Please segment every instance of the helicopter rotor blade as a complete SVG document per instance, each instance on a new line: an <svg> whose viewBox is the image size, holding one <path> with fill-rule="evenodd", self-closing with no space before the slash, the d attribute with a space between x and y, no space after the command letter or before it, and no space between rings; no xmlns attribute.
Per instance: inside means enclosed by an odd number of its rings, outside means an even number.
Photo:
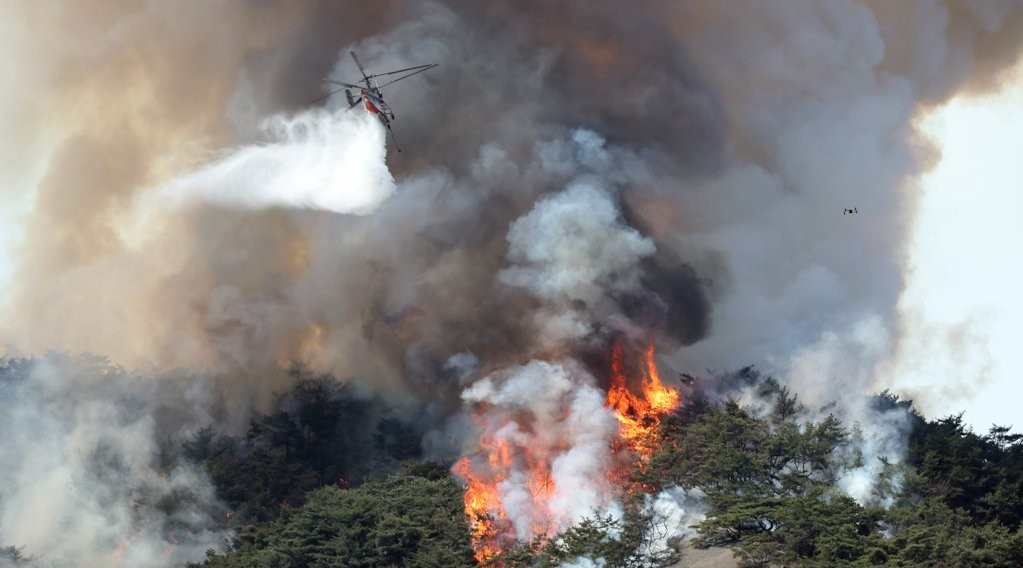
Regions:
<svg viewBox="0 0 1023 568"><path fill-rule="evenodd" d="M394 79L378 86L378 89L404 79L433 68L439 66L439 64L428 64L430 65L419 66L399 71L381 74L376 76L388 75L403 71L416 70L408 74Z"/></svg>
<svg viewBox="0 0 1023 568"><path fill-rule="evenodd" d="M373 78L407 72L412 71L420 72L420 70L424 71L434 67L439 66L439 64L424 64L402 69L381 73L370 75L367 77Z"/></svg>
<svg viewBox="0 0 1023 568"><path fill-rule="evenodd" d="M327 83L338 85L349 88L362 89L362 86L348 83L329 79L325 77L323 81Z"/></svg>
<svg viewBox="0 0 1023 568"><path fill-rule="evenodd" d="M343 90L343 88L340 88L333 91L310 102L309 104L314 104L323 100L327 99L337 93Z"/></svg>
<svg viewBox="0 0 1023 568"><path fill-rule="evenodd" d="M350 53L357 66L364 78L368 82L370 77L366 74L365 70L354 51L350 51Z"/></svg>

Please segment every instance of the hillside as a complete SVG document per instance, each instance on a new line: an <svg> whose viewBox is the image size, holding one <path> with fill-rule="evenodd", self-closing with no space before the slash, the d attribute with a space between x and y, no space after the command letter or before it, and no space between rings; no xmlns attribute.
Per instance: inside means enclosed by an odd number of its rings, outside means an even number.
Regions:
<svg viewBox="0 0 1023 568"><path fill-rule="evenodd" d="M506 566L829 566L1018 566L1023 558L1023 490L1023 437L999 426L982 435L969 430L958 415L929 421L913 411L912 404L882 392L873 404L904 415L910 425L904 462L885 463L868 499L857 501L841 489L844 477L864 466L856 431L829 414L818 420L779 382L748 368L720 379L718 386L755 393L755 405L693 389L688 400L660 424L656 452L632 471L621 515L595 515L556 536L508 547L489 563ZM220 434L210 425L180 437L166 436L159 453L165 480L188 467L196 467L214 488L215 497L153 483L124 488L132 497L132 532L162 541L167 559L196 534L227 534L226 549L212 545L205 561L187 563L192 567L276 566L443 567L476 566L463 500L464 482L451 474L451 464L425 458L422 434L412 412L399 413L380 397L368 397L328 375L309 375L297 367L290 372L291 387L278 395L269 411L255 415L243 435ZM4 360L0 367L0 390L6 394L2 416L14 416L12 404L31 402L30 393L44 380L32 370L48 365L77 363L96 385L130 374L95 359L77 360L54 356L43 360ZM694 534L678 527L658 527L663 521L650 506L651 496L670 488L683 488L706 511ZM96 447L82 475L96 479L114 476L129 466L110 443ZM11 542L3 543L4 565L51 566L53 560Z"/></svg>

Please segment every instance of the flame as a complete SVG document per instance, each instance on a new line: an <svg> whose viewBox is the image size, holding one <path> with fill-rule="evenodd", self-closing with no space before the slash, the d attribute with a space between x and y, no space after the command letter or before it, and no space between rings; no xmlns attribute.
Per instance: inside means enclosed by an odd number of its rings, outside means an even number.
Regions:
<svg viewBox="0 0 1023 568"><path fill-rule="evenodd" d="M472 462L468 456L464 456L453 466L452 471L466 482L464 498L466 516L469 522L472 542L475 556L478 562L483 563L500 552L498 541L500 534L497 524L498 519L503 519L505 515L495 485L488 484L479 476L474 473Z"/></svg>
<svg viewBox="0 0 1023 568"><path fill-rule="evenodd" d="M507 415L483 423L484 409L478 409L475 419L483 431L477 452L462 457L452 468L453 473L465 482L464 508L470 527L475 557L481 564L492 560L517 541L528 541L538 537L542 540L553 536L563 518L556 518L548 504L558 494L551 467L551 448L537 448L532 433L525 435L515 416ZM613 348L611 360L611 384L606 396L606 404L618 421L618 438L610 442L610 452L618 456L612 461L620 471L607 471L607 478L623 493L629 486L629 471L637 467L641 468L654 452L661 420L681 403L679 392L664 385L657 370L653 344L646 348L635 365L638 376L631 376L626 363L626 351L620 341ZM502 486L524 483L528 487L531 516L528 520L528 534L524 534L523 519L510 519L502 499Z"/></svg>
<svg viewBox="0 0 1023 568"><path fill-rule="evenodd" d="M608 392L607 400L620 424L620 433L627 447L645 460L653 454L657 437L657 432L661 419L680 404L679 391L665 387L658 372L654 358L654 348L651 344L645 351L642 363L642 375L639 381L640 394L634 394L629 388L630 381L625 366L622 343L618 342L613 348L611 370L612 382Z"/></svg>
<svg viewBox="0 0 1023 568"><path fill-rule="evenodd" d="M469 521L473 547L477 561L483 563L493 558L515 541L513 521L509 517L502 503L499 487L508 479L513 467L513 460L525 461L529 473L528 486L535 510L539 512L530 522L530 535L549 536L553 531L553 524L546 503L555 492L555 484L551 474L549 461L543 456L536 455L527 448L513 448L511 442L496 435L487 434L481 438L479 451L472 456L462 456L452 468L453 473L465 481L464 510Z"/></svg>
<svg viewBox="0 0 1023 568"><path fill-rule="evenodd" d="M480 449L477 455L485 458L486 464L482 467L474 463L469 456L462 457L453 468L454 473L465 480L466 485L464 498L466 515L469 520L473 546L477 561L481 563L495 556L501 551L500 540L502 534L508 527L508 519L497 488L500 483L507 479L511 464L511 450L508 443L502 441L491 435L484 435L480 442Z"/></svg>

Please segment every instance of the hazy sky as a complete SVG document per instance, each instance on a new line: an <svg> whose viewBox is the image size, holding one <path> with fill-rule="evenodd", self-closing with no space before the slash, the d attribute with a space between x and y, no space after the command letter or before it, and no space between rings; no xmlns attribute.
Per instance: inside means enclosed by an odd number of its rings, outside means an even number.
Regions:
<svg viewBox="0 0 1023 568"><path fill-rule="evenodd" d="M1020 361L1013 339L1021 325L1017 264L1011 261L1020 243L1018 161L1021 87L979 98L957 99L918 125L941 146L942 161L922 178L904 180L904 197L893 198L885 183L914 167L897 156L870 177L873 164L894 154L877 148L895 136L917 97L944 97L943 86L989 70L981 52L998 44L968 46L961 37L1011 32L1015 14L1007 3L922 3L916 15L873 3L835 2L818 15L795 1L749 13L729 6L680 8L661 41L683 43L692 60L657 60L633 47L622 52L670 71L651 76L614 50L641 36L623 24L603 52L588 34L588 19L607 7L557 25L579 26L580 33L543 34L527 8L511 16L530 50L569 39L578 52L552 74L549 60L465 33L475 10L461 5L458 19L441 8L410 16L394 1L352 23L347 36L317 22L350 21L352 14L308 2L298 7L190 4L190 11L162 14L159 7L119 25L115 6L68 15L52 10L12 10L0 22L0 45L15 56L0 83L0 119L5 130L0 165L0 309L15 300L13 252L22 235L28 244L20 259L28 278L17 311L32 323L32 351L52 337L55 348L87 349L111 344L112 356L167 348L142 312L164 302L151 294L169 289L177 271L209 262L217 274L189 271L175 312L224 302L246 312L249 290L274 287L269 276L229 262L235 243L205 226L175 218L141 222L133 197L164 177L193 147L209 151L229 132L246 141L269 109L297 111L319 89L315 78L332 69L346 77L345 50L360 38L368 60L381 65L418 62L419 53L436 53L446 85L460 84L458 95L480 108L429 108L436 90L395 90L406 126L399 133L430 147L440 164L408 163L397 184L427 184L424 172L436 165L430 182L499 184L511 179L496 164L525 167L515 150L535 141L543 121L531 133L517 126L540 115L538 100L555 109L554 90L564 92L556 127L591 126L598 137L609 134L630 158L655 172L628 183L686 188L681 197L635 193L634 211L653 233L677 233L681 255L709 280L726 267L709 335L680 356L684 363L722 368L780 357L779 370L806 345L825 345L832 332L889 344L891 358L874 349L855 372L872 376L871 386L904 388L930 414L967 410L967 420L979 426L1016 422L1009 402L1019 394ZM308 231L285 214L257 224L279 251L264 274L292 274ZM232 159L181 181L230 176L234 164L262 164L258 177L292 172L261 156L304 149L287 145L243 147ZM607 106L591 84L606 86L616 65L660 88ZM321 117L274 123L280 131L336 133L317 163L341 152L337 128L354 128ZM302 313L293 329L282 331L289 354L322 330L322 315ZM734 165L700 190L699 162L726 146ZM913 222L910 250L893 277L881 258L897 250L906 218ZM388 282L388 310L423 298L395 277ZM675 132L680 166L658 171L665 132ZM214 278L257 275L258 283L238 284L236 299ZM359 163L377 162L382 148L360 148L348 157ZM383 181L371 204L395 190L383 169L368 176ZM514 78L504 88L478 78L494 69ZM889 323L890 295L898 277L907 284ZM413 273L414 245L394 260ZM828 216L846 206L861 206L857 219ZM900 42L909 23L919 27L917 44ZM122 156L121 161L90 171L98 156ZM41 184L50 188L23 232ZM182 360L202 351L200 340L179 349ZM633 121L628 111L658 107L658 112ZM224 249L211 253L200 240L216 237ZM72 191L61 185L75 176L89 178ZM408 191L403 193L408 209L424 211ZM114 315L96 329L95 309ZM474 117L486 114L495 120L479 130ZM761 310L763 320L745 326L747 314ZM344 177L351 168L342 163L327 175ZM728 141L699 138L727 130ZM706 123L677 119L705 112ZM948 20L929 27L923 13ZM274 203L297 204L294 191ZM29 25L18 17L30 13L40 21ZM885 210L894 204L916 207L908 211ZM508 100L487 99L503 88ZM920 48L930 40L948 50ZM296 303L312 294L298 289ZM233 36L217 26L231 23ZM43 41L52 51L32 49Z"/></svg>
<svg viewBox="0 0 1023 568"><path fill-rule="evenodd" d="M925 404L928 411L939 416L965 411L965 419L982 432L993 424L1023 427L1019 401L1023 396L1023 295L1019 294L1023 273L1023 177L1019 176L1020 150L1023 146L1023 67L1019 67L1000 92L981 96L961 96L923 118L921 128L939 142L943 156L937 166L918 181L923 196L916 211L908 262L904 270L909 283L899 302L900 315L913 325L906 351L897 354L891 376L896 389L902 388Z"/></svg>
<svg viewBox="0 0 1023 568"><path fill-rule="evenodd" d="M480 458L481 427L513 436L525 454L541 447L572 519L618 498L605 487L576 488L605 476L614 429L602 400L619 350L627 361L655 347L662 375L699 374L696 388L730 388L727 371L753 365L788 382L808 407L860 425L863 460L842 479L848 493L865 499L883 461L904 456L906 429L902 413L879 411L866 395L888 388L913 400L931 419L959 410L982 433L993 423L1023 427L1013 406L1021 394L1020 195L1018 148L1023 147L1023 84L1008 89L1005 71L1023 51L1023 5L1013 0L648 0L640 10L619 0L425 0L153 1L0 2L0 49L7 57L0 92L0 348L31 355L51 350L94 353L145 374L111 372L78 362L39 362L0 413L13 435L0 444L0 546L20 543L52 560L100 565L132 534L123 566L160 566L178 520L136 506L136 487L162 491L185 485L213 507L210 483L185 463L170 477L151 457L202 425L237 432L291 380L281 369L294 360L362 386L399 406L412 400L430 413L421 426L431 456ZM350 49L375 73L432 62L440 66L385 89L404 151L399 155L374 116L345 109L343 93L312 105L327 92L322 77L351 82L357 75ZM182 560L199 559L222 535L200 521L177 552ZM147 538L135 538L141 515L155 521ZM507 490L525 497L528 478Z"/></svg>

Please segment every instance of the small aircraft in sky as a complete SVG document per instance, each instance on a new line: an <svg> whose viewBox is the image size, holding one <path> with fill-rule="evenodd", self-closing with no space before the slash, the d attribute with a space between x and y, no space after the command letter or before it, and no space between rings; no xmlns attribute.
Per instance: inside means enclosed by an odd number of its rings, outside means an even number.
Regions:
<svg viewBox="0 0 1023 568"><path fill-rule="evenodd" d="M859 208L856 207L852 208L847 208L843 209L843 215L852 214L858 214L858 209Z"/></svg>
<svg viewBox="0 0 1023 568"><path fill-rule="evenodd" d="M426 64L393 71L368 75L354 51L350 51L351 55L364 78L357 84L347 83L324 78L324 82L341 86L342 87L313 102L325 99L344 89L349 106L349 109L362 102L366 111L376 116L388 130L397 150L401 153L391 128L391 122L396 119L394 113L389 105L384 101L381 88L438 66L439 64ZM377 84L376 77L401 75L382 84ZM352 89L358 90L358 95L353 95Z"/></svg>

